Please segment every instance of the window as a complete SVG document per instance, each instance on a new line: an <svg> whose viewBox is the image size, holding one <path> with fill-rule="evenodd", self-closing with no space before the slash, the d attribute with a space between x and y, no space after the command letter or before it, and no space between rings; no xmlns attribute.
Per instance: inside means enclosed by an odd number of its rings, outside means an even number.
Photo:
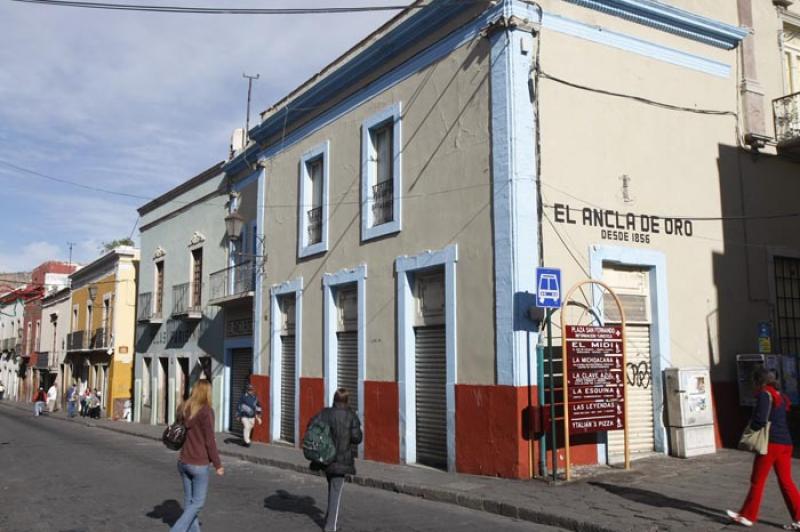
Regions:
<svg viewBox="0 0 800 532"><path fill-rule="evenodd" d="M77 331L79 316L79 310L78 305L74 305L72 311L72 318L71 325L70 329L72 333Z"/></svg>
<svg viewBox="0 0 800 532"><path fill-rule="evenodd" d="M203 261L202 248L192 250L192 262L193 268L192 272L191 295L191 306L195 308L201 308L202 272L202 267Z"/></svg>
<svg viewBox="0 0 800 532"><path fill-rule="evenodd" d="M37 352L41 350L41 321L37 319L36 326L35 332L36 330L35 339L35 349Z"/></svg>
<svg viewBox="0 0 800 532"><path fill-rule="evenodd" d="M156 294L155 293L154 311L155 317L161 317L163 309L164 279L164 261L160 261L155 264L156 268L155 290Z"/></svg>
<svg viewBox="0 0 800 532"><path fill-rule="evenodd" d="M328 204L329 162L329 142L326 142L310 150L303 155L300 162L300 196L301 200L298 212L298 256L302 258L327 251L328 241Z"/></svg>
<svg viewBox="0 0 800 532"><path fill-rule="evenodd" d="M774 260L775 280L775 298L777 325L777 345L773 346L773 353L796 354L800 353L800 259L775 256Z"/></svg>
<svg viewBox="0 0 800 532"><path fill-rule="evenodd" d="M786 93L789 94L800 92L800 33L792 27L785 27L784 32L785 37L784 44L784 63L785 73Z"/></svg>
<svg viewBox="0 0 800 532"><path fill-rule="evenodd" d="M31 326L32 324L29 322L27 325L27 330L25 346L25 352L30 354L31 350L31 339L32 341Z"/></svg>
<svg viewBox="0 0 800 532"><path fill-rule="evenodd" d="M401 170L401 107L398 103L369 118L362 126L362 209L361 213L362 225L362 241L401 231L401 199L400 194L402 181Z"/></svg>

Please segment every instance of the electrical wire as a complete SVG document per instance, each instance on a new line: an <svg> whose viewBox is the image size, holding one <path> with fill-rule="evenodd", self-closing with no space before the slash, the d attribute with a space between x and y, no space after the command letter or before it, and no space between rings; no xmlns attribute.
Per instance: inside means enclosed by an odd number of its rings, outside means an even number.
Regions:
<svg viewBox="0 0 800 532"><path fill-rule="evenodd" d="M125 4L63 0L9 0L14 2L57 7L67 7L106 10L180 14L244 15L305 15L328 14L346 14L370 12L376 12L397 11L409 9L422 9L428 5L405 5L369 6L354 6L315 8L236 8L163 6L148 4ZM478 0L460 0L464 3L472 3Z"/></svg>

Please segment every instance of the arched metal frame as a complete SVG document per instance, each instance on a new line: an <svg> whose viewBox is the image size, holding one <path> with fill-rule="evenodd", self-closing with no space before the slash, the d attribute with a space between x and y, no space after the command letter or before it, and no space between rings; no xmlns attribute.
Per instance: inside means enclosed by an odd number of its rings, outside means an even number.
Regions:
<svg viewBox="0 0 800 532"><path fill-rule="evenodd" d="M627 359L626 336L626 319L624 309L619 298L609 285L601 281L595 280L585 280L577 283L570 288L562 302L559 315L559 322L561 330L562 344L562 356L563 366L562 375L564 419L565 475L567 481L571 480L571 466L569 406L568 375L568 362L566 340L566 330L564 321L565 309L571 305L573 294L578 290L587 285L599 286L612 296L618 308L621 321L622 333L622 368L626 367ZM628 428L628 412L629 408L627 394L627 387L623 378L624 436L624 466L626 470L630 468L629 433ZM592 314L595 319L599 319L593 308L585 308L584 312ZM572 305L583 306L579 303L572 303Z"/></svg>

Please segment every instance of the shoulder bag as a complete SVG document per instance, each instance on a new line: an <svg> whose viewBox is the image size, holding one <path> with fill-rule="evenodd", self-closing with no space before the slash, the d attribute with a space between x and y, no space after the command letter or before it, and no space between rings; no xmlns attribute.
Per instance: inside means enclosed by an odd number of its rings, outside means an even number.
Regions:
<svg viewBox="0 0 800 532"><path fill-rule="evenodd" d="M738 447L739 449L756 453L762 455L766 455L768 451L769 437L769 432L771 423L769 420L771 415L772 405L772 395L768 393L769 400L769 406L766 423L760 430L753 430L749 423L742 435Z"/></svg>

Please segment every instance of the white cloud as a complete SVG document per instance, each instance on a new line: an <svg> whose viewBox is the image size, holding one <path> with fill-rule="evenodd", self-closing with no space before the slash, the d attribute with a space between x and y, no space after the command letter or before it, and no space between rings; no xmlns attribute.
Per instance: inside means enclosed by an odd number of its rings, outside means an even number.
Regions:
<svg viewBox="0 0 800 532"><path fill-rule="evenodd" d="M11 272L28 271L45 261L52 260L56 260L59 256L61 251L58 245L44 241L38 241L26 244L19 252L11 253L0 253L0 272Z"/></svg>

